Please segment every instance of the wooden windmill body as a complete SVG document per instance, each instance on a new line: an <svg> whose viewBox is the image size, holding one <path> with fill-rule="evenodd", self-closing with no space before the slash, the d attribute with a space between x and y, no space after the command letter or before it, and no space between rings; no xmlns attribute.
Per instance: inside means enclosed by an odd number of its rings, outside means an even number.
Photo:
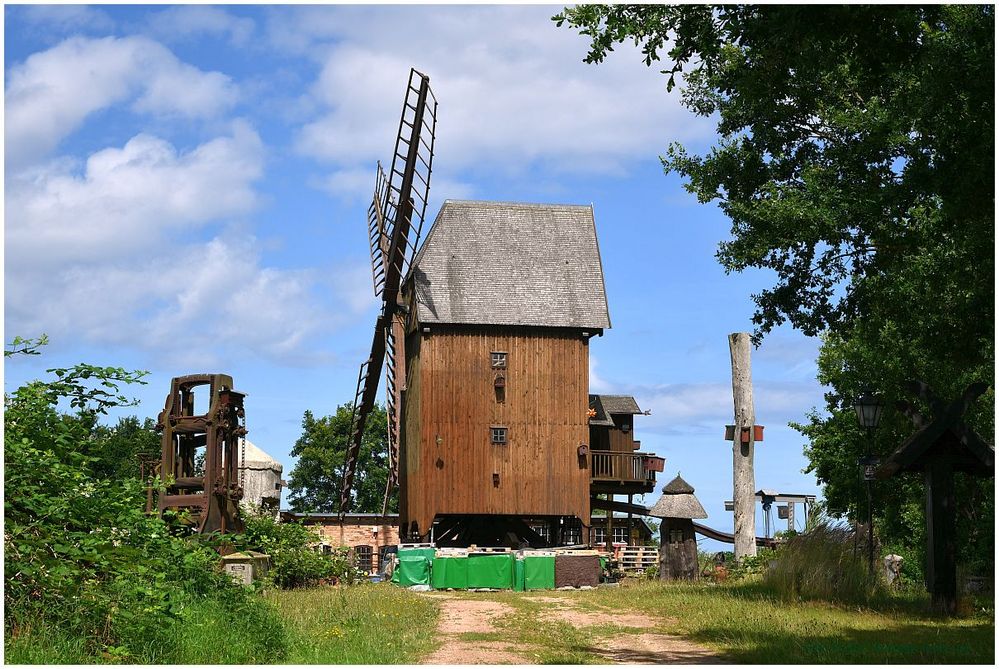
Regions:
<svg viewBox="0 0 999 669"><path fill-rule="evenodd" d="M345 466L341 513L349 510L354 469L364 423L374 403L381 369L385 365L389 436L390 486L399 485L400 533L404 540L430 540L449 545L557 544L558 528L570 522L589 526L592 476L589 444L588 342L610 325L592 206L445 201L422 247L417 250L429 189L436 107L427 77L412 71L393 166L387 177L380 168L368 220L376 292L384 300L368 360L362 365L355 402L352 441ZM620 454L638 459L636 484L644 490L651 480L640 454ZM527 521L552 529L542 538Z"/></svg>

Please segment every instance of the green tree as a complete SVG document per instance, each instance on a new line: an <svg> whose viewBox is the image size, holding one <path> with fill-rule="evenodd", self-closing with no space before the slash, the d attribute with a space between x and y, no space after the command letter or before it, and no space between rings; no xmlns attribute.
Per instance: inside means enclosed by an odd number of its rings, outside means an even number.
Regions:
<svg viewBox="0 0 999 669"><path fill-rule="evenodd" d="M553 17L592 39L586 62L600 63L618 42L632 41L641 47L647 66L664 59L668 89L680 85L682 103L694 113L717 120L718 141L705 156L695 156L675 142L661 159L667 172L677 172L702 203L715 202L732 221L731 239L721 242L717 257L728 272L760 267L774 271L775 285L755 295L755 341L785 321L809 335L823 334L819 379L827 387L825 413L813 412L799 429L810 440L805 451L833 512L865 513L856 458L869 450L885 456L914 430L905 418L889 409L872 448L856 424L851 405L864 386L874 388L889 404L908 397L903 383L917 378L928 382L943 399L957 397L970 382L994 380L994 8L990 6L636 6L580 5ZM921 481L904 477L878 485L877 522L884 539L915 551L923 532ZM958 483L959 533L964 563L980 563L992 555L994 494L987 482L966 480ZM994 438L994 392L990 392L972 408L968 420L988 441Z"/></svg>
<svg viewBox="0 0 999 669"><path fill-rule="evenodd" d="M290 453L298 459L289 477L290 505L295 512L333 512L339 509L342 486L343 468L351 430L352 406L348 403L338 407L335 414L316 419L310 410L305 412L302 423L303 432ZM357 512L381 512L388 474L387 447L387 416L384 408L376 405L368 417L357 461L351 509ZM388 512L397 511L397 491L393 490L389 499Z"/></svg>
<svg viewBox="0 0 999 669"><path fill-rule="evenodd" d="M161 439L155 428L155 421L148 417L142 420L135 416L127 416L119 419L115 426L94 425L89 443L89 455L94 458L92 469L95 477L117 480L128 478L139 478L141 474L140 464L143 457L159 458L161 450Z"/></svg>
<svg viewBox="0 0 999 669"><path fill-rule="evenodd" d="M928 337L957 356L979 360L981 344L993 340L994 78L994 9L990 6L634 6L580 5L553 17L592 38L587 62L601 62L615 44L629 39L640 45L649 65L665 55L670 89L682 74L682 101L694 114L717 119L718 142L706 156L693 156L676 142L668 148L663 165L689 179L685 187L703 202L715 201L732 222L732 239L722 243L717 257L728 271L765 267L776 272L776 285L755 296L757 339L785 319L808 335L851 327L859 315L906 318L918 307L921 327L909 336Z"/></svg>

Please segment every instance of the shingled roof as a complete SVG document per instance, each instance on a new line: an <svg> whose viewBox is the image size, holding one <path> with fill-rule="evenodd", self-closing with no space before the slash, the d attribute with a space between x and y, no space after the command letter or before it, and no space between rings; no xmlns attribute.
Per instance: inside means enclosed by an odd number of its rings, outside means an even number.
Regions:
<svg viewBox="0 0 999 669"><path fill-rule="evenodd" d="M611 414L627 414L634 415L643 413L632 396L620 395L605 395L589 394L589 407L595 411L595 415L589 419L589 425L607 426L611 427L615 424L611 418Z"/></svg>
<svg viewBox="0 0 999 669"><path fill-rule="evenodd" d="M592 207L584 206L448 200L444 203L433 226L412 264L410 275L415 284L418 319L422 323L513 325L607 329L610 323Z"/></svg>

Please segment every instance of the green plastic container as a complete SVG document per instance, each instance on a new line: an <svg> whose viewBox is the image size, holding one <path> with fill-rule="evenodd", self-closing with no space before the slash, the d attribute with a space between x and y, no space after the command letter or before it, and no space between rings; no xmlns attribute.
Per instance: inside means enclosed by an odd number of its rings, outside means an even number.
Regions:
<svg viewBox="0 0 999 669"><path fill-rule="evenodd" d="M433 560L436 555L436 549L433 547L423 547L419 548L400 548L398 551L398 556L400 559L406 556L410 557L419 556L425 557L431 560Z"/></svg>
<svg viewBox="0 0 999 669"><path fill-rule="evenodd" d="M554 589L555 585L555 560L554 556L526 556L524 559L525 585L525 590L542 589Z"/></svg>
<svg viewBox="0 0 999 669"><path fill-rule="evenodd" d="M514 566L515 560L512 553L497 553L495 554L473 554L468 557L468 588L512 589L514 584Z"/></svg>
<svg viewBox="0 0 999 669"><path fill-rule="evenodd" d="M513 589L516 591L525 591L525 567L523 559L516 559L514 566L514 580Z"/></svg>
<svg viewBox="0 0 999 669"><path fill-rule="evenodd" d="M431 584L434 589L444 589L448 588L463 589L468 589L468 557L437 557L433 559L431 574Z"/></svg>
<svg viewBox="0 0 999 669"><path fill-rule="evenodd" d="M419 555L412 556L408 555L400 555L398 564L393 575L392 582L396 583L404 587L408 587L412 585L430 585L431 563L427 557Z"/></svg>

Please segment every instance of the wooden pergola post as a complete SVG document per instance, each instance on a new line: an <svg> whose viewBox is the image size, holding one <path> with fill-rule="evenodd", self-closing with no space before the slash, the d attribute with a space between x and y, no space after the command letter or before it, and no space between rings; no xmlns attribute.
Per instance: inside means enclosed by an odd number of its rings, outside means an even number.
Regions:
<svg viewBox="0 0 999 669"><path fill-rule="evenodd" d="M754 428L755 423L750 362L750 339L748 333L734 333L729 335L729 342L731 358L735 422L733 445L734 551L737 562L746 556L756 556L755 523ZM743 434L748 430L748 442L743 442Z"/></svg>
<svg viewBox="0 0 999 669"><path fill-rule="evenodd" d="M988 389L988 384L982 382L970 384L960 398L948 403L939 398L925 382L915 381L908 385L910 389L930 406L931 417L924 416L912 403L900 401L895 405L911 419L917 429L877 470L876 477L883 480L904 472L923 472L926 488L926 526L927 534L926 587L931 594L934 610L953 615L957 609L956 519L954 474L959 471L973 476L994 477L994 446L986 442L964 422L963 417L973 401Z"/></svg>

